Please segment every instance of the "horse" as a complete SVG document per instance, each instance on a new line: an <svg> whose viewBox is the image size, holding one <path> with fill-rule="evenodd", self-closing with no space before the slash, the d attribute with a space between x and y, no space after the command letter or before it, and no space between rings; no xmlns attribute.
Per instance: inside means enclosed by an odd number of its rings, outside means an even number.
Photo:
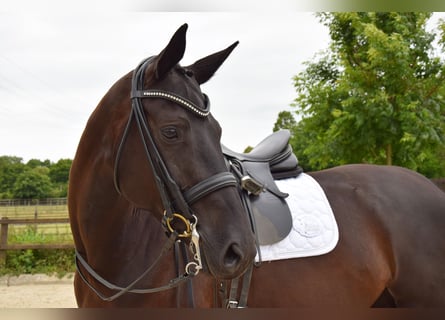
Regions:
<svg viewBox="0 0 445 320"><path fill-rule="evenodd" d="M352 164L309 173L320 185L328 198L338 224L340 237L336 248L328 254L313 257L276 261L264 263L253 272L248 303L248 307L301 307L325 305L332 306L419 307L445 307L445 232L445 193L423 176L407 169L395 166L382 166L362 164Z"/></svg>
<svg viewBox="0 0 445 320"><path fill-rule="evenodd" d="M236 46L237 42L186 67L178 65L185 52L185 36L188 25L184 24L175 33L166 47L157 55L144 60L135 70L122 77L108 91L90 117L82 134L70 172L68 202L69 216L76 252L76 270L74 287L77 304L82 307L124 306L129 307L175 307L177 295L185 295L193 277L194 286L206 286L211 278L229 279L241 275L254 258L256 251L249 223L240 199L236 180L227 168L220 146L221 127L211 114L208 97L200 90L200 85L209 80ZM193 305L204 306L212 304L204 292L200 297L193 297ZM175 263L174 255L180 256Z"/></svg>
<svg viewBox="0 0 445 320"><path fill-rule="evenodd" d="M234 48L235 44L222 51L199 60L189 67L182 67L178 64L184 52L186 26L182 26L159 55L145 61L111 88L92 115L82 136L70 174L69 210L78 263L74 284L78 306L170 307L183 306L208 307L225 306L226 292L231 290L230 280L251 276L247 299L247 307L367 306L445 306L445 253L445 193L422 175L401 167L360 164L348 165L307 173L319 183L329 201L339 228L339 242L331 252L319 256L266 262L252 268L256 252L255 238L241 198L239 181L233 181L219 141L221 129L208 111L208 99L198 87L210 78Z"/></svg>

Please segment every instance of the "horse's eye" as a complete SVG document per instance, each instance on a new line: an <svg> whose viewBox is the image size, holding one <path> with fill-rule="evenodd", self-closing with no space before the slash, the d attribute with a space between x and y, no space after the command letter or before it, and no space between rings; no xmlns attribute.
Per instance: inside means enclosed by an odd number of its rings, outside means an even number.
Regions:
<svg viewBox="0 0 445 320"><path fill-rule="evenodd" d="M174 139L178 138L178 133L176 127L172 126L169 126L162 128L161 131L164 137L168 139Z"/></svg>

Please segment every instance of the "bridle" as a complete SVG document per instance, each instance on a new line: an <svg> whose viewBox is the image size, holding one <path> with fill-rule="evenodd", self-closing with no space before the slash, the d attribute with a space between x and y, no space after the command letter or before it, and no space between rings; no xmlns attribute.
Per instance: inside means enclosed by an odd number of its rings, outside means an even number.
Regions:
<svg viewBox="0 0 445 320"><path fill-rule="evenodd" d="M191 221L195 220L189 206L206 195L219 189L229 186L237 186L237 181L231 172L226 171L216 174L198 183L185 191L183 192L171 176L153 138L147 121L145 115L141 99L159 98L171 101L200 117L207 117L210 113L210 105L207 95L203 94L205 105L204 109L189 100L169 91L161 90L157 90L143 89L145 70L153 59L153 56L143 61L135 70L133 74L131 95L132 105L131 113L124 132L116 157L114 172L114 182L117 190L120 193L118 174L118 167L123 147L127 138L129 130L133 120L136 122L142 141L143 146L146 157L151 166L162 201L165 211L165 221L173 219L175 212L180 212L182 216Z"/></svg>
<svg viewBox="0 0 445 320"><path fill-rule="evenodd" d="M233 174L228 171L220 172L201 181L186 190L182 190L171 176L154 140L147 121L141 99L159 98L169 100L191 112L199 117L207 117L210 113L210 105L207 97L204 93L204 107L200 107L191 101L170 91L147 89L143 88L145 70L155 57L149 57L141 62L133 73L131 95L131 112L118 149L114 166L114 183L117 191L121 194L118 171L120 158L132 123L136 123L142 142L143 149L147 159L151 166L158 190L165 210L162 223L169 236L156 260L134 281L124 288L114 285L100 276L76 250L76 264L79 275L88 286L104 301L112 301L126 293L153 293L176 287L182 283L197 275L202 268L202 263L199 242L200 237L196 227L199 219L192 213L191 205L205 196L220 189L228 187L237 187L238 183ZM186 264L184 273L173 279L167 284L161 287L145 289L133 289L157 264L161 259L174 245L178 238L190 238L190 249L194 259ZM79 262L86 272L101 284L112 290L119 291L115 294L107 297L100 293L86 278L79 267ZM179 232L172 227L172 222L175 218L185 224L185 231Z"/></svg>

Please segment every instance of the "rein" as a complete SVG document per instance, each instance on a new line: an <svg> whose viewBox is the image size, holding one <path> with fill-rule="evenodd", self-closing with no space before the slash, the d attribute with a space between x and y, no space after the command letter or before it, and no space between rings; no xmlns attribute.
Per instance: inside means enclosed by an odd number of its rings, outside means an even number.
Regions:
<svg viewBox="0 0 445 320"><path fill-rule="evenodd" d="M135 280L126 287L120 287L111 283L99 275L83 258L76 250L76 266L80 277L98 297L105 301L112 301L127 293L133 293L142 294L158 292L175 287L198 273L194 274L185 273L172 280L167 284L158 288L144 289L133 289L136 284L142 279L157 265L159 261L173 246L176 241L178 234L175 232L170 234L170 237L164 245L159 255L152 265L151 265ZM83 266L88 273L100 283L109 289L119 291L115 294L107 297L100 292L89 283L85 276L80 270L79 263Z"/></svg>
<svg viewBox="0 0 445 320"><path fill-rule="evenodd" d="M198 219L192 212L190 205L205 196L220 189L227 187L238 187L238 182L231 172L221 172L207 178L185 191L181 190L170 174L153 139L143 108L142 99L149 98L159 98L171 101L200 117L207 117L210 113L210 105L207 97L204 93L205 108L201 108L189 100L171 92L160 90L143 90L144 74L147 66L153 61L153 57L149 57L140 63L133 73L131 95L132 106L129 118L126 126L117 152L114 169L114 182L116 190L121 194L119 185L118 168L120 157L132 123L136 122L146 157L151 166L158 190L165 210L162 224L169 236L155 261L137 278L126 287L116 286L99 275L76 250L76 267L81 278L94 293L101 299L105 301L112 301L127 293L145 294L158 292L174 288L196 276L203 267L199 243L200 237L197 229ZM185 267L184 273L179 275L167 284L156 288L142 289L133 289L141 280L150 273L153 269L180 238L190 238L189 248L193 256L193 261L188 262ZM87 279L79 267L81 265L90 276L107 288L118 291L117 293L108 297L99 292ZM171 222L175 219L182 221L186 227L185 232L179 233L171 227Z"/></svg>

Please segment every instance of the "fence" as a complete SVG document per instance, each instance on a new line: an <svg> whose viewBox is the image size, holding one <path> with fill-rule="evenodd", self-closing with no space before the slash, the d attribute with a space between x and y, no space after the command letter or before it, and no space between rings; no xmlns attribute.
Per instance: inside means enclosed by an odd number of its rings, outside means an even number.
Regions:
<svg viewBox="0 0 445 320"><path fill-rule="evenodd" d="M11 199L4 199L0 200L0 217L19 218L28 218L49 217L68 217L67 204L67 198L51 198L53 199L33 200Z"/></svg>
<svg viewBox="0 0 445 320"><path fill-rule="evenodd" d="M64 218L68 218L67 199L65 198L52 198L54 199L34 200L0 200L0 218L19 219L41 219ZM41 226L36 223L33 225L41 232L48 234L70 233L69 227L67 223L63 225L57 224L45 224ZM20 224L14 227L14 230L18 231L27 227L27 224Z"/></svg>
<svg viewBox="0 0 445 320"><path fill-rule="evenodd" d="M66 198L58 198L56 199L49 199L36 201L32 200L0 200L0 263L4 263L7 250L38 249L65 249L74 247L69 222ZM37 243L25 241L25 243L8 243L11 235L17 235L29 231L30 229L33 234L48 236L52 237L52 241L43 243Z"/></svg>

